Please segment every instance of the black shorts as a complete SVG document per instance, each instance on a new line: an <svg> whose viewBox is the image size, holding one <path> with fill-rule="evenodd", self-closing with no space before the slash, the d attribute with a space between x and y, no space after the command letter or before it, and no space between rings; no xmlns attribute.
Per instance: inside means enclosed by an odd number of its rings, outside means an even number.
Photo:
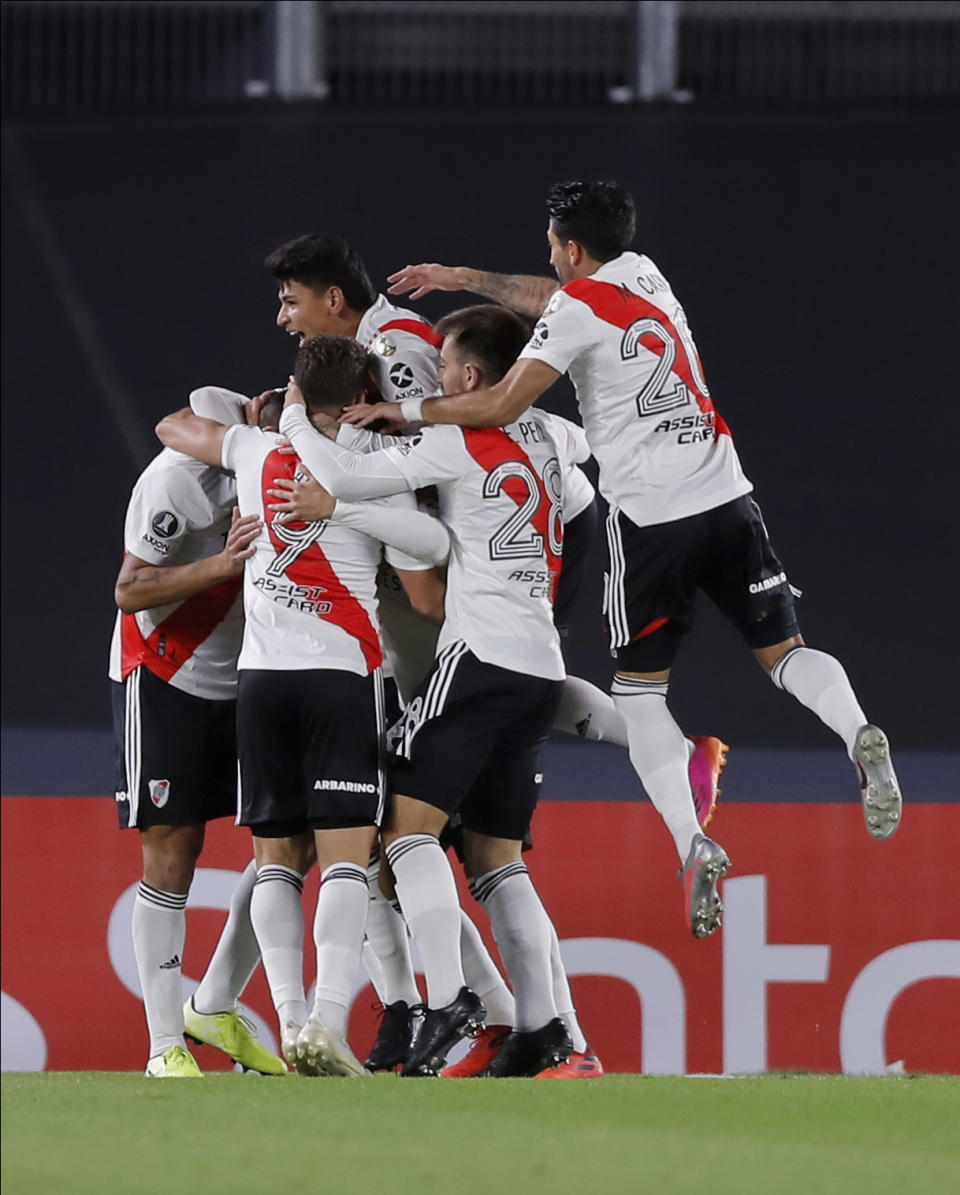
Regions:
<svg viewBox="0 0 960 1195"><path fill-rule="evenodd" d="M405 710L391 778L391 791L421 800L451 815L458 812L463 829L522 842L537 802L541 780L541 749L556 715L563 683L505 669L478 660L461 641L447 645L438 655L435 666Z"/></svg>
<svg viewBox="0 0 960 1195"><path fill-rule="evenodd" d="M562 639L567 638L578 592L589 563L591 553L599 532L599 515L597 501L595 497L587 507L564 527L564 533L561 572L554 602L554 623Z"/></svg>
<svg viewBox="0 0 960 1195"><path fill-rule="evenodd" d="M743 635L753 650L773 645L799 633L793 592L782 564L771 546L758 504L750 496L743 496L718 508L672 522L637 528L622 511L611 510L606 523L610 570L606 588L605 611L619 668L624 671L655 672L670 668L683 636L694 624L696 591L701 588Z"/></svg>
<svg viewBox="0 0 960 1195"><path fill-rule="evenodd" d="M311 829L335 829L378 824L382 813L384 788L383 717L383 683L379 668L366 677L340 670L272 671L247 669L240 672L237 708L237 734L240 764L240 795L238 824L249 826L256 837L286 837Z"/></svg>
<svg viewBox="0 0 960 1195"><path fill-rule="evenodd" d="M153 675L143 664L132 671L123 682L111 682L115 759L115 789L121 828L146 828L156 825L194 825L237 813L236 700L208 700L185 692Z"/></svg>

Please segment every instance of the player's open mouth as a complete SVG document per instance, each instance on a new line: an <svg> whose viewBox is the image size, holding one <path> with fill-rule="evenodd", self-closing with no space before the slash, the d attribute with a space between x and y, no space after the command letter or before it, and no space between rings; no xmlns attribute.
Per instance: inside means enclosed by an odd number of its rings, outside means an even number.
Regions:
<svg viewBox="0 0 960 1195"><path fill-rule="evenodd" d="M305 342L307 338L305 334L296 330L290 329L287 334L290 336L298 337L298 345L302 346Z"/></svg>

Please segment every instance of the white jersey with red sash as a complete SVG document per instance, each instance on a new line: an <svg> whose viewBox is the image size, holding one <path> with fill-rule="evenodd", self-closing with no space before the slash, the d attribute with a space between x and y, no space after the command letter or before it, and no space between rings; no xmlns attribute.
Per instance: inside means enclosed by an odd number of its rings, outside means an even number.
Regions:
<svg viewBox="0 0 960 1195"><path fill-rule="evenodd" d="M424 319L415 312L394 306L385 296L379 295L375 303L363 314L355 339L370 353L370 371L377 393L374 397L389 401L429 397L438 392L439 350L443 340Z"/></svg>
<svg viewBox="0 0 960 1195"><path fill-rule="evenodd" d="M449 426L431 427L384 450L413 489L434 485L438 488L440 516L450 532L452 547L448 568L445 619L436 650L462 639L478 659L507 669L551 679L564 679L565 670L552 615L552 602L560 570L563 532L561 471L556 447L539 413L530 410L507 428L475 430Z"/></svg>
<svg viewBox="0 0 960 1195"><path fill-rule="evenodd" d="M112 680L122 681L137 667L144 664L155 676L192 695L213 700L228 700L236 697L236 669L243 628L241 593L242 578L238 576L217 584L184 600L132 614L118 613L112 642L109 675ZM134 487L126 514L124 536L125 551L153 565L162 566L190 564L222 551L236 499L236 484L226 473L166 448L147 467Z"/></svg>
<svg viewBox="0 0 960 1195"><path fill-rule="evenodd" d="M743 473L728 427L713 405L684 311L663 275L648 257L626 251L590 276L567 283L549 302L520 358L542 360L556 370L568 373L575 387L587 438L599 466L599 489L610 505L623 511L638 526L674 521L716 507L749 492L753 487Z"/></svg>
<svg viewBox="0 0 960 1195"><path fill-rule="evenodd" d="M228 430L223 442L223 465L236 473L239 508L242 515L257 514L264 522L264 529L256 541L256 552L246 565L244 575L244 604L246 619L239 669L289 670L332 669L368 675L383 661L376 614L376 571L385 551L379 541L348 527L324 520L310 523L276 524L267 492L276 479L302 476L300 461L294 456L277 452L277 435L239 425ZM413 495L400 495L382 501L415 509ZM396 556L398 567L405 567L409 558L388 548L387 559Z"/></svg>

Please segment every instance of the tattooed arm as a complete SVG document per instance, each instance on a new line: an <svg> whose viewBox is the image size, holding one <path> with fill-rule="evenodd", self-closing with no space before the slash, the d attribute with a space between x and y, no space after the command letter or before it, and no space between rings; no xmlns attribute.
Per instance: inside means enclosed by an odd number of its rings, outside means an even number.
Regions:
<svg viewBox="0 0 960 1195"><path fill-rule="evenodd" d="M404 267L387 278L391 285L388 293L400 295L413 292L409 297L417 299L435 290L448 291L467 291L495 301L521 314L536 318L540 315L552 295L558 288L558 281L544 277L501 274L464 267L449 267L434 262Z"/></svg>

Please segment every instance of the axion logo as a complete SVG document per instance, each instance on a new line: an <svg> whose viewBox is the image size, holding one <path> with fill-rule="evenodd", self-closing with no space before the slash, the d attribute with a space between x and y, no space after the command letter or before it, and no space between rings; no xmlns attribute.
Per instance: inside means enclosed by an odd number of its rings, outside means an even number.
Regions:
<svg viewBox="0 0 960 1195"><path fill-rule="evenodd" d="M407 365L399 361L390 369L389 374L390 381L401 390L407 389L414 382L414 375L412 369Z"/></svg>

